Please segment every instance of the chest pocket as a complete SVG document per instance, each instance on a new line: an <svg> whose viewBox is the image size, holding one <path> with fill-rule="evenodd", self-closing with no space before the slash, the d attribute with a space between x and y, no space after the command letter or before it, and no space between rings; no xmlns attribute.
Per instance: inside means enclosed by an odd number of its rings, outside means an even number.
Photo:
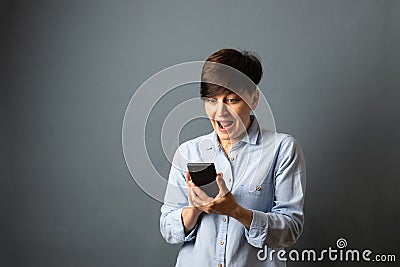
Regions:
<svg viewBox="0 0 400 267"><path fill-rule="evenodd" d="M274 183L270 182L264 182L260 184L253 183L247 184L242 184L240 189L240 199L239 203L244 207L249 209L253 209L266 212L270 211L272 207L274 198Z"/></svg>

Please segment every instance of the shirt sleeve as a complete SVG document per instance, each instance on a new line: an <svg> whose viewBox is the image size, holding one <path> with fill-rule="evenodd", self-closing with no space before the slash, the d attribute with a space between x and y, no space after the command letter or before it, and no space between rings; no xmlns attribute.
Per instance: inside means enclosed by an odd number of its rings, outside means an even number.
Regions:
<svg viewBox="0 0 400 267"><path fill-rule="evenodd" d="M160 225L160 231L164 239L171 244L177 244L193 240L195 238L197 230L197 223L191 232L185 235L184 227L181 214L184 207L189 206L187 192L187 187L185 175L186 166L186 162L181 155L178 149L175 154L169 175L168 183L164 199L164 203L161 208Z"/></svg>
<svg viewBox="0 0 400 267"><path fill-rule="evenodd" d="M287 247L294 244L302 233L304 218L303 207L304 201L306 173L305 162L302 150L297 141L292 136L287 136L282 141L280 146L274 171L275 181L275 192L274 205L270 212L264 212L252 209L253 217L249 230L245 229L245 235L249 244L256 247L261 248L265 245L277 248Z"/></svg>

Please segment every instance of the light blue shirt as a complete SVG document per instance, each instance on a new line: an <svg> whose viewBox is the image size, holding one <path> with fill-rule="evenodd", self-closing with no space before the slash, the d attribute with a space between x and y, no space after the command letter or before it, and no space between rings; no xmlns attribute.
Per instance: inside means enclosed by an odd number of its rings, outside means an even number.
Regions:
<svg viewBox="0 0 400 267"><path fill-rule="evenodd" d="M303 210L306 171L304 157L300 146L292 136L262 129L254 118L246 136L232 147L230 154L226 155L218 140L215 132L197 138L181 144L175 154L171 169L163 206L161 208L160 226L161 234L167 242L172 244L183 243L177 259L176 266L204 267L209 266L285 266L285 262L281 262L275 257L268 257L263 261L257 257L257 253L267 246L268 250L258 255L263 255L273 250L278 251L295 243L302 232L304 219ZM222 172L226 184L238 203L245 208L252 210L253 218L249 229L235 219L225 215L209 214L203 213L191 233L185 234L181 215L183 207L188 206L187 186L185 176L187 162L214 162L217 172Z"/></svg>

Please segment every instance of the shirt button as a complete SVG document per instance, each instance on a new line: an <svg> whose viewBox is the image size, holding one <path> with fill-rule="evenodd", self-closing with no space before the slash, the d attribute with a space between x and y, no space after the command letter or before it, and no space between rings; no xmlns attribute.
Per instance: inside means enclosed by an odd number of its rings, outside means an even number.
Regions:
<svg viewBox="0 0 400 267"><path fill-rule="evenodd" d="M256 189L257 191L261 191L262 188L259 186L257 186Z"/></svg>
<svg viewBox="0 0 400 267"><path fill-rule="evenodd" d="M226 218L223 218L222 221L225 222L227 221Z"/></svg>
<svg viewBox="0 0 400 267"><path fill-rule="evenodd" d="M219 243L220 245L224 245L224 241L220 241Z"/></svg>
<svg viewBox="0 0 400 267"><path fill-rule="evenodd" d="M229 178L228 182L230 183L231 182L231 178Z"/></svg>
<svg viewBox="0 0 400 267"><path fill-rule="evenodd" d="M230 160L233 161L234 161L234 157L230 157Z"/></svg>

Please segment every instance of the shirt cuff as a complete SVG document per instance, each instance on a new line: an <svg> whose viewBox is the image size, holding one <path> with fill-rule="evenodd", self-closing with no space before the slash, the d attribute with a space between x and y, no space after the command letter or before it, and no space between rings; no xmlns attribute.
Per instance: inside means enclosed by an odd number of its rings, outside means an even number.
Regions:
<svg viewBox="0 0 400 267"><path fill-rule="evenodd" d="M184 242L187 242L192 240L195 238L197 229L197 222L194 228L187 234L185 236L185 233L182 219L182 215L183 208L180 208L172 212L171 217L172 215L172 220L174 225L171 229L171 233L175 238Z"/></svg>
<svg viewBox="0 0 400 267"><path fill-rule="evenodd" d="M268 221L266 217L265 219L265 213L260 211L254 210L252 210L253 218L249 229L245 228L245 236L249 244L255 247L259 248L263 248L265 241L267 237L268 227Z"/></svg>

